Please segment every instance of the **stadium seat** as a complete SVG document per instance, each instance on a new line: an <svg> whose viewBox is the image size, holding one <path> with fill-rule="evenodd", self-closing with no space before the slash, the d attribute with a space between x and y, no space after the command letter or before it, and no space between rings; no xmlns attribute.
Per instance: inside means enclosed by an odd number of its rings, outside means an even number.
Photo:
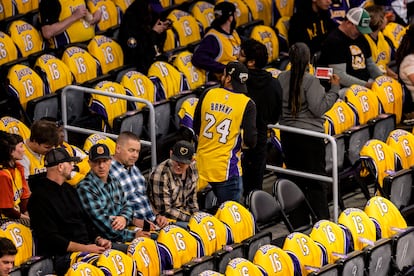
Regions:
<svg viewBox="0 0 414 276"><path fill-rule="evenodd" d="M260 276L265 275L267 274L263 271L262 271L261 267L255 265L255 264L248 260L240 257L230 260L226 267L225 274L225 275L230 276L238 276L249 275Z"/></svg>
<svg viewBox="0 0 414 276"><path fill-rule="evenodd" d="M175 56L173 64L181 73L183 73L187 80L188 81L189 89L193 90L205 84L207 80L207 74L205 70L196 67L192 64L191 60L193 55L190 51L186 50L182 51Z"/></svg>
<svg viewBox="0 0 414 276"><path fill-rule="evenodd" d="M339 272L339 268L338 264L334 263L335 264L329 264L325 265L318 270L310 273L309 276L329 276L340 275Z"/></svg>
<svg viewBox="0 0 414 276"><path fill-rule="evenodd" d="M73 264L69 267L69 268L65 276L79 276L88 275L101 276L105 276L104 271L103 271L98 267L92 264L83 262L78 262Z"/></svg>
<svg viewBox="0 0 414 276"><path fill-rule="evenodd" d="M5 132L17 134L19 135L25 140L30 138L30 129L22 122L15 118L9 116L5 116L1 118L0 119L0 130L7 131Z"/></svg>
<svg viewBox="0 0 414 276"><path fill-rule="evenodd" d="M373 139L377 139L384 142L386 141L389 135L396 127L396 115L394 114L386 113L388 114L382 113L384 114L380 114L376 117L368 122L370 126L371 130L371 138Z"/></svg>
<svg viewBox="0 0 414 276"><path fill-rule="evenodd" d="M216 211L218 207L217 204L217 198L214 193L211 186L207 184L207 186L202 188L198 188L198 190L197 197L200 211L204 211L206 212L215 214Z"/></svg>
<svg viewBox="0 0 414 276"><path fill-rule="evenodd" d="M158 246L156 241L146 237L141 237L134 239L131 243L128 248L127 255L131 257L135 262L140 275L144 276L159 275L161 272L161 262L159 254Z"/></svg>
<svg viewBox="0 0 414 276"><path fill-rule="evenodd" d="M19 58L19 54L20 54L17 48L17 47L11 37L7 34L1 31L0 32L0 46L1 51L0 60L0 65L6 64L6 63L17 60Z"/></svg>
<svg viewBox="0 0 414 276"><path fill-rule="evenodd" d="M412 204L413 179L413 173L412 169L404 169L399 171L392 175L386 176L383 181L383 196L389 199L399 209L402 214L407 220L407 216L411 211L413 205Z"/></svg>
<svg viewBox="0 0 414 276"><path fill-rule="evenodd" d="M195 18L200 22L203 27L204 32L208 26L209 27L214 19L215 18L214 13L214 6L212 3L205 1L196 1L190 6L189 10L194 17Z"/></svg>
<svg viewBox="0 0 414 276"><path fill-rule="evenodd" d="M174 126L178 129L181 127L185 127L189 129L193 134L194 136L193 123L193 119L195 111L195 109L198 103L198 99L194 93L190 93L188 94L173 100L176 100L175 104L175 109L173 121L174 121Z"/></svg>
<svg viewBox="0 0 414 276"><path fill-rule="evenodd" d="M274 197L270 194L265 191L261 190L252 190L246 199L246 205L249 210L253 215L255 219L257 230L260 231L268 227L274 226L281 221L281 207Z"/></svg>
<svg viewBox="0 0 414 276"><path fill-rule="evenodd" d="M254 20L259 20L259 19L263 20L265 26L272 26L272 13L270 12L272 9L272 1L262 0L257 1L251 0L246 0L245 2L251 12L253 21Z"/></svg>
<svg viewBox="0 0 414 276"><path fill-rule="evenodd" d="M273 194L278 202L280 203L281 209L282 218L289 232L299 232L310 231L316 221L316 216L308 201L301 190L296 184L291 181L287 179L280 178L275 181L273 188Z"/></svg>
<svg viewBox="0 0 414 276"><path fill-rule="evenodd" d="M260 25L254 26L250 34L250 38L254 39L262 43L266 46L268 54L268 64L272 64L272 63L277 61L279 57L279 43L278 38L275 31L270 27L266 24L264 25Z"/></svg>
<svg viewBox="0 0 414 276"><path fill-rule="evenodd" d="M29 260L33 255L33 240L31 231L28 227L16 222L11 221L3 223L0 227L0 237L4 237L10 239L15 245L18 251L15 258L14 265L19 266Z"/></svg>
<svg viewBox="0 0 414 276"><path fill-rule="evenodd" d="M392 258L394 273L400 273L405 271L409 269L414 266L414 248L412 245L414 241L414 227L411 227L405 231L398 234L393 237L392 248Z"/></svg>
<svg viewBox="0 0 414 276"><path fill-rule="evenodd" d="M106 36L102 35L97 35L88 43L88 51L95 59L99 61L101 69L103 74L112 73L112 72L116 75L115 71L123 69L124 61L124 57L123 52L121 46L117 42L110 38Z"/></svg>
<svg viewBox="0 0 414 276"><path fill-rule="evenodd" d="M366 267L365 260L365 256L363 251L355 250L357 251L352 251L351 253L347 254L346 258L339 259L337 263L339 267L339 274L337 274L343 276L352 275L364 275L365 267Z"/></svg>
<svg viewBox="0 0 414 276"><path fill-rule="evenodd" d="M131 0L110 0L112 1L116 4L115 5L121 9L122 14L126 14L125 13L126 10L133 1Z"/></svg>
<svg viewBox="0 0 414 276"><path fill-rule="evenodd" d="M96 10L100 9L102 12L101 20L96 24L96 34L100 34L104 35L108 37L115 38L121 22L121 18L122 14L121 8L116 6L115 2L111 0L98 1L96 0L90 0L86 2L89 9L89 11L93 14Z"/></svg>
<svg viewBox="0 0 414 276"><path fill-rule="evenodd" d="M245 252L245 256L247 260L253 261L253 259L257 250L262 246L266 244L270 244L272 240L272 233L269 231L262 231L249 238L245 239L242 243L244 244Z"/></svg>
<svg viewBox="0 0 414 276"><path fill-rule="evenodd" d="M216 267L215 271L217 271L224 274L226 270L227 264L228 264L230 260L241 257L245 257L244 252L244 248L243 244L237 243L236 243L216 252L215 251L214 257L216 260Z"/></svg>
<svg viewBox="0 0 414 276"><path fill-rule="evenodd" d="M398 23L394 22L388 22L385 27L383 31L382 31L384 35L385 36L390 39L392 43L392 47L394 51L397 50L402 39L402 38L406 32L406 28L402 25Z"/></svg>
<svg viewBox="0 0 414 276"><path fill-rule="evenodd" d="M395 150L397 154L400 158L402 167L404 169L408 169L414 165L414 134L402 129L394 129L389 135L386 141L387 145L391 146Z"/></svg>
<svg viewBox="0 0 414 276"><path fill-rule="evenodd" d="M249 8L246 3L242 0L232 0L228 2L230 2L234 4L236 8L235 16L237 27L238 27L244 24L248 23L253 20L252 16L250 12ZM220 0L215 3L216 4L217 4L226 0Z"/></svg>
<svg viewBox="0 0 414 276"><path fill-rule="evenodd" d="M31 122L38 120L45 117L51 117L60 119L60 113L59 106L60 104L59 99L59 95L55 93L49 94L31 100L27 102L26 113Z"/></svg>
<svg viewBox="0 0 414 276"><path fill-rule="evenodd" d="M116 144L115 141L110 138L109 137L98 134L90 134L92 135L88 136L84 143L83 148L83 150L87 153L89 153L90 148L94 145L100 143L100 144L104 144L108 146L111 155L114 155L115 153Z"/></svg>
<svg viewBox="0 0 414 276"><path fill-rule="evenodd" d="M372 245L367 246L364 250L365 258L366 271L368 275L383 276L389 275L390 271L391 273L392 241L389 239L385 238L377 241Z"/></svg>
<svg viewBox="0 0 414 276"><path fill-rule="evenodd" d="M114 118L113 123L113 132L117 134L122 133L120 132L128 131L132 132L138 136L138 137L142 137L143 132L144 120L144 112L141 110L136 110L132 111L128 111L125 113Z"/></svg>
<svg viewBox="0 0 414 276"><path fill-rule="evenodd" d="M273 245L267 244L260 247L256 252L253 259L253 263L259 266L266 272L270 275L280 276L287 275L297 275L294 273L300 273L300 269L297 264L294 263L290 255L285 251L279 247Z"/></svg>
<svg viewBox="0 0 414 276"><path fill-rule="evenodd" d="M324 114L325 121L324 126L326 134L333 135L341 134L352 127L356 126L357 120L356 115L351 108L344 100L338 99L335 103L331 108L331 109Z"/></svg>
<svg viewBox="0 0 414 276"><path fill-rule="evenodd" d="M46 275L51 274L54 272L54 268L53 261L51 258L46 258L37 256L33 256L24 266L28 267L27 268L27 275Z"/></svg>
<svg viewBox="0 0 414 276"><path fill-rule="evenodd" d="M380 114L380 106L379 101L376 95L373 91L365 87L358 85L353 85L345 91L345 101L348 103L355 113L357 117L357 124L364 125L362 124L367 124L369 120L373 119Z"/></svg>
<svg viewBox="0 0 414 276"><path fill-rule="evenodd" d="M22 57L27 57L30 55L36 54L43 51L45 48L45 43L42 36L38 30L34 26L29 23L22 20L16 20L11 22L8 28L8 32L13 41L15 42L21 53ZM25 1L28 2L36 2L34 1Z"/></svg>
<svg viewBox="0 0 414 276"><path fill-rule="evenodd" d="M97 259L96 266L102 270L106 270L110 272L110 275L126 276L137 275L136 264L132 258L124 253L120 251L112 249L108 249L99 255L99 258Z"/></svg>
<svg viewBox="0 0 414 276"><path fill-rule="evenodd" d="M182 266L182 270L184 271L184 275L189 276L194 275L198 275L202 272L206 270L214 270L215 268L215 260L213 256L203 256L203 257L190 262Z"/></svg>

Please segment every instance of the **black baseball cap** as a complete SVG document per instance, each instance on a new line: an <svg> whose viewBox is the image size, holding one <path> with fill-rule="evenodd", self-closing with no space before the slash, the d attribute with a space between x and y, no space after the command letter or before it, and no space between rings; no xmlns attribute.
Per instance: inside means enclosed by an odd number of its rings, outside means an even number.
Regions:
<svg viewBox="0 0 414 276"><path fill-rule="evenodd" d="M173 146L172 151L171 159L178 162L186 164L190 164L193 158L194 152L194 146L189 142L184 140L180 140L182 141L179 141Z"/></svg>
<svg viewBox="0 0 414 276"><path fill-rule="evenodd" d="M99 143L92 146L89 151L89 160L94 161L98 160L99 159L111 159L110 151L108 147L104 144L101 144Z"/></svg>
<svg viewBox="0 0 414 276"><path fill-rule="evenodd" d="M45 156L44 161L45 167L52 167L65 162L79 162L81 159L78 157L74 157L70 156L66 149L60 147L50 150Z"/></svg>
<svg viewBox="0 0 414 276"><path fill-rule="evenodd" d="M231 76L231 82L233 89L235 92L239 92L247 94L247 88L246 84L248 77L248 70L245 65L239 62L229 62L226 66L225 71L226 69L226 74Z"/></svg>

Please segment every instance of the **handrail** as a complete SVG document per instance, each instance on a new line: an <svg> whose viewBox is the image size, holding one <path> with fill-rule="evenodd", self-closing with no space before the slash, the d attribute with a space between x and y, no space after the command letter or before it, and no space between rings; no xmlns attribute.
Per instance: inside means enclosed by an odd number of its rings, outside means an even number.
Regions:
<svg viewBox="0 0 414 276"><path fill-rule="evenodd" d="M281 167L270 165L266 165L266 168L272 171L313 179L332 183L333 199L334 217L334 221L336 224L339 215L339 211L338 198L339 198L338 191L338 171L337 148L337 144L335 138L329 135L322 133L293 127L285 126L277 124L278 125L268 125L268 128L276 128L284 131L296 133L319 138L327 139L332 145L332 177L328 176L304 172L296 170L286 169Z"/></svg>
<svg viewBox="0 0 414 276"><path fill-rule="evenodd" d="M73 85L69 85L64 88L62 92L61 102L62 110L62 118L64 130L65 140L68 140L67 131L68 130L79 133L88 134L99 134L116 139L119 136L115 134L106 133L94 130L68 125L67 118L67 93L77 93L82 92L90 94L95 94L117 98L123 99L128 101L145 103L149 110L149 123L150 141L142 140L141 139L141 143L145 145L151 146L151 165L153 170L157 164L156 145L155 122L155 113L153 104L145 99L113 93L79 86Z"/></svg>

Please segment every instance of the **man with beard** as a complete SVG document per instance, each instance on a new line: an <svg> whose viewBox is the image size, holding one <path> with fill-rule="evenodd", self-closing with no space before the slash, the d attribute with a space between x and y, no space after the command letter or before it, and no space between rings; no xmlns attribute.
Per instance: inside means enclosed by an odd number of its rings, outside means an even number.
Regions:
<svg viewBox="0 0 414 276"><path fill-rule="evenodd" d="M248 69L249 77L247 81L247 95L255 102L257 112L256 116L257 138L257 143L255 147L244 150L242 156L244 196L248 195L250 191L257 189L262 190L263 176L265 170L266 162L267 125L277 123L281 110L281 102L282 89L278 80L272 77L272 74L262 69L266 64L268 59L268 54L265 45L253 39L249 39L242 43L240 52L239 61L245 64Z"/></svg>

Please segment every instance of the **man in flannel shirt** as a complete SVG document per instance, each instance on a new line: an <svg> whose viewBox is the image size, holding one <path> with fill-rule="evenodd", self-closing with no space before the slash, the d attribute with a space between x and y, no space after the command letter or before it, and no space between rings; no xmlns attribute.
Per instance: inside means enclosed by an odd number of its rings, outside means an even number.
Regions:
<svg viewBox="0 0 414 276"><path fill-rule="evenodd" d="M117 139L116 147L110 170L110 175L119 181L123 189L128 202L132 206L134 225L143 228L144 219L149 222L151 231L155 229L155 224L161 228L169 224L168 219L164 216L158 214L155 214L150 203L147 195L145 179L138 168L135 164L138 159L141 146L139 137L133 133L128 131L125 131L120 134Z"/></svg>
<svg viewBox="0 0 414 276"><path fill-rule="evenodd" d="M131 224L133 216L133 212L132 208L128 203L121 186L117 179L109 175L109 171L111 164L111 158L109 148L103 144L96 144L89 150L89 162L91 170L84 179L77 185L77 191L83 207L90 216L92 221L99 231L102 236L112 241L119 242L125 242L132 241L135 237L142 236L149 236L149 232L131 230L126 227ZM141 228L142 225L135 225Z"/></svg>

